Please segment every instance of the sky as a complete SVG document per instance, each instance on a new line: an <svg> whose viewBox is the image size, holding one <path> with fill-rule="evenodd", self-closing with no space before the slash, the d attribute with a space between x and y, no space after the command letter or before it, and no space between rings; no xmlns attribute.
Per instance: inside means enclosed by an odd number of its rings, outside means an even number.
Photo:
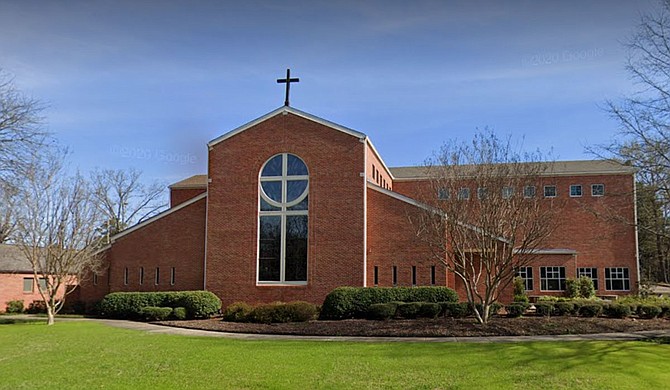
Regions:
<svg viewBox="0 0 670 390"><path fill-rule="evenodd" d="M478 129L490 128L498 134L522 140L524 150L549 152L558 160L590 159L586 146L607 143L616 134L617 124L604 109L605 100L618 100L636 90L625 68L627 52L623 44L635 31L641 16L659 7L656 0L618 1L258 1L55 1L0 0L0 68L12 75L19 90L46 103L46 128L71 151L71 166L86 172L92 168L141 169L145 180L171 183L207 170L207 142L283 105L285 86L275 83L289 69L301 82L291 85L291 106L369 135L388 166L421 165L443 142L454 139L469 140Z"/></svg>

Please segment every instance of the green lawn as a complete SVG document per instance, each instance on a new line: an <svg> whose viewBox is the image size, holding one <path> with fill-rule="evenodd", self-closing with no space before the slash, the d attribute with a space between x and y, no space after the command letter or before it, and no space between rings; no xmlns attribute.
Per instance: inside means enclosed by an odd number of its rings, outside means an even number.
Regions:
<svg viewBox="0 0 670 390"><path fill-rule="evenodd" d="M584 342L496 344L438 343L362 343L295 341L250 341L152 334L108 327L97 322L59 322L51 328L41 324L20 324L0 325L0 389L141 388L164 389L214 388L218 389L269 388L311 389L316 388L371 388L470 389L474 388L509 389L580 389L591 388L616 389L665 388L670 381L670 345L645 342Z"/></svg>

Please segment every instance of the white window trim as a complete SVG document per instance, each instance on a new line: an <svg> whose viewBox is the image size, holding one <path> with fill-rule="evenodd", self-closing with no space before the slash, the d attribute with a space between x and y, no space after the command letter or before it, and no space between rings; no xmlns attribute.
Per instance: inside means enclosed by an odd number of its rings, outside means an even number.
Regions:
<svg viewBox="0 0 670 390"><path fill-rule="evenodd" d="M631 280L630 275L630 271L629 267L606 267L605 270L605 290L608 291L630 291L630 286ZM607 287L607 283L608 279L611 281L619 280L623 281L628 280L629 289L608 289ZM621 270L622 277L620 278L615 278L611 277L612 271L612 270L616 270L613 272L619 272L617 271ZM623 271L624 269L628 270L628 278L624 278L623 275ZM607 270L610 270L610 278L607 277Z"/></svg>
<svg viewBox="0 0 670 390"><path fill-rule="evenodd" d="M555 185L547 185L543 186L543 197L546 198L554 198L558 196L557 186ZM546 192L547 188L551 188L552 186L554 189L554 194L555 195L551 196L546 195Z"/></svg>
<svg viewBox="0 0 670 390"><path fill-rule="evenodd" d="M528 186L524 186L523 193L524 198L529 199L536 197L536 186L532 185L526 185ZM533 195L529 196L527 195L527 191L525 191L529 188L532 188Z"/></svg>
<svg viewBox="0 0 670 390"><path fill-rule="evenodd" d="M574 198L575 197L582 197L583 195L583 186L580 184L571 184L569 188L569 196ZM572 191L573 187L579 187L580 189L580 194L578 195L573 195Z"/></svg>
<svg viewBox="0 0 670 390"><path fill-rule="evenodd" d="M287 203L277 202L271 199L264 193L261 183L268 181L282 181L282 200L287 199L288 165L288 155L293 153L279 153L268 158L259 171L258 186L259 195L258 200L257 236L256 277L256 285L263 286L296 286L307 285L309 281L285 281L285 274L286 262L285 258L286 250L286 216L303 215L308 216L309 206L307 210L288 210L286 209L301 203L309 194L309 167L307 175L294 175L290 176L290 180L307 180L307 185L303 193L293 201ZM259 277L260 271L260 222L261 216L281 216L280 227L281 240L280 255L280 281L261 281ZM268 162L280 154L282 157L282 176L269 176L263 177L262 172ZM261 198L272 206L280 208L280 210L264 211L261 210ZM309 273L309 249L307 256L306 273L308 279ZM308 233L308 247L309 248L309 231ZM303 161L299 156L293 155Z"/></svg>
<svg viewBox="0 0 670 390"><path fill-rule="evenodd" d="M596 183L591 185L591 196L594 197L600 197L604 196L605 192L605 185L601 183ZM603 190L603 193L601 194L594 194L594 187L597 186L602 186Z"/></svg>
<svg viewBox="0 0 670 390"><path fill-rule="evenodd" d="M560 268L563 268L565 270L565 266L543 266L539 267L539 275L540 291L543 292L561 292L566 290L564 289L556 289L558 290L548 289L542 289L542 283L543 279L558 279L559 281L559 288L560 288ZM559 277L557 278L542 277L542 268L554 268L559 269ZM566 276L563 278L564 284L567 279L567 273Z"/></svg>

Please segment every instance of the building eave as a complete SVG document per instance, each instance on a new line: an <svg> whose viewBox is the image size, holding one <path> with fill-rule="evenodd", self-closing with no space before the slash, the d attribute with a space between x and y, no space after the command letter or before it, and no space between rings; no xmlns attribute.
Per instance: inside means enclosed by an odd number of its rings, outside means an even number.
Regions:
<svg viewBox="0 0 670 390"><path fill-rule="evenodd" d="M309 120L358 138L362 140L367 138L365 134L316 116L294 108L289 106L283 106L249 122L226 133L208 142L208 148L212 148L217 144L238 134L260 123L278 115L284 115L289 113Z"/></svg>

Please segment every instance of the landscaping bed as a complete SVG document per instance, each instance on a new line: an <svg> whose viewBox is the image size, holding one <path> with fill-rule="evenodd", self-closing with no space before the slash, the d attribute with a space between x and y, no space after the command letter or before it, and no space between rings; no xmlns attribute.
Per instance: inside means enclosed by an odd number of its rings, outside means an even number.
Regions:
<svg viewBox="0 0 670 390"><path fill-rule="evenodd" d="M539 335L609 333L630 332L647 330L670 329L670 319L637 319L589 318L564 316L556 317L529 317L511 318L495 317L490 319L488 325L478 325L473 317L461 319L449 318L402 320L376 321L357 319L334 321L317 321L267 324L226 322L218 318L199 320L154 322L162 325L194 329L238 333L333 336L381 336L404 337L461 337L484 336L516 336Z"/></svg>

